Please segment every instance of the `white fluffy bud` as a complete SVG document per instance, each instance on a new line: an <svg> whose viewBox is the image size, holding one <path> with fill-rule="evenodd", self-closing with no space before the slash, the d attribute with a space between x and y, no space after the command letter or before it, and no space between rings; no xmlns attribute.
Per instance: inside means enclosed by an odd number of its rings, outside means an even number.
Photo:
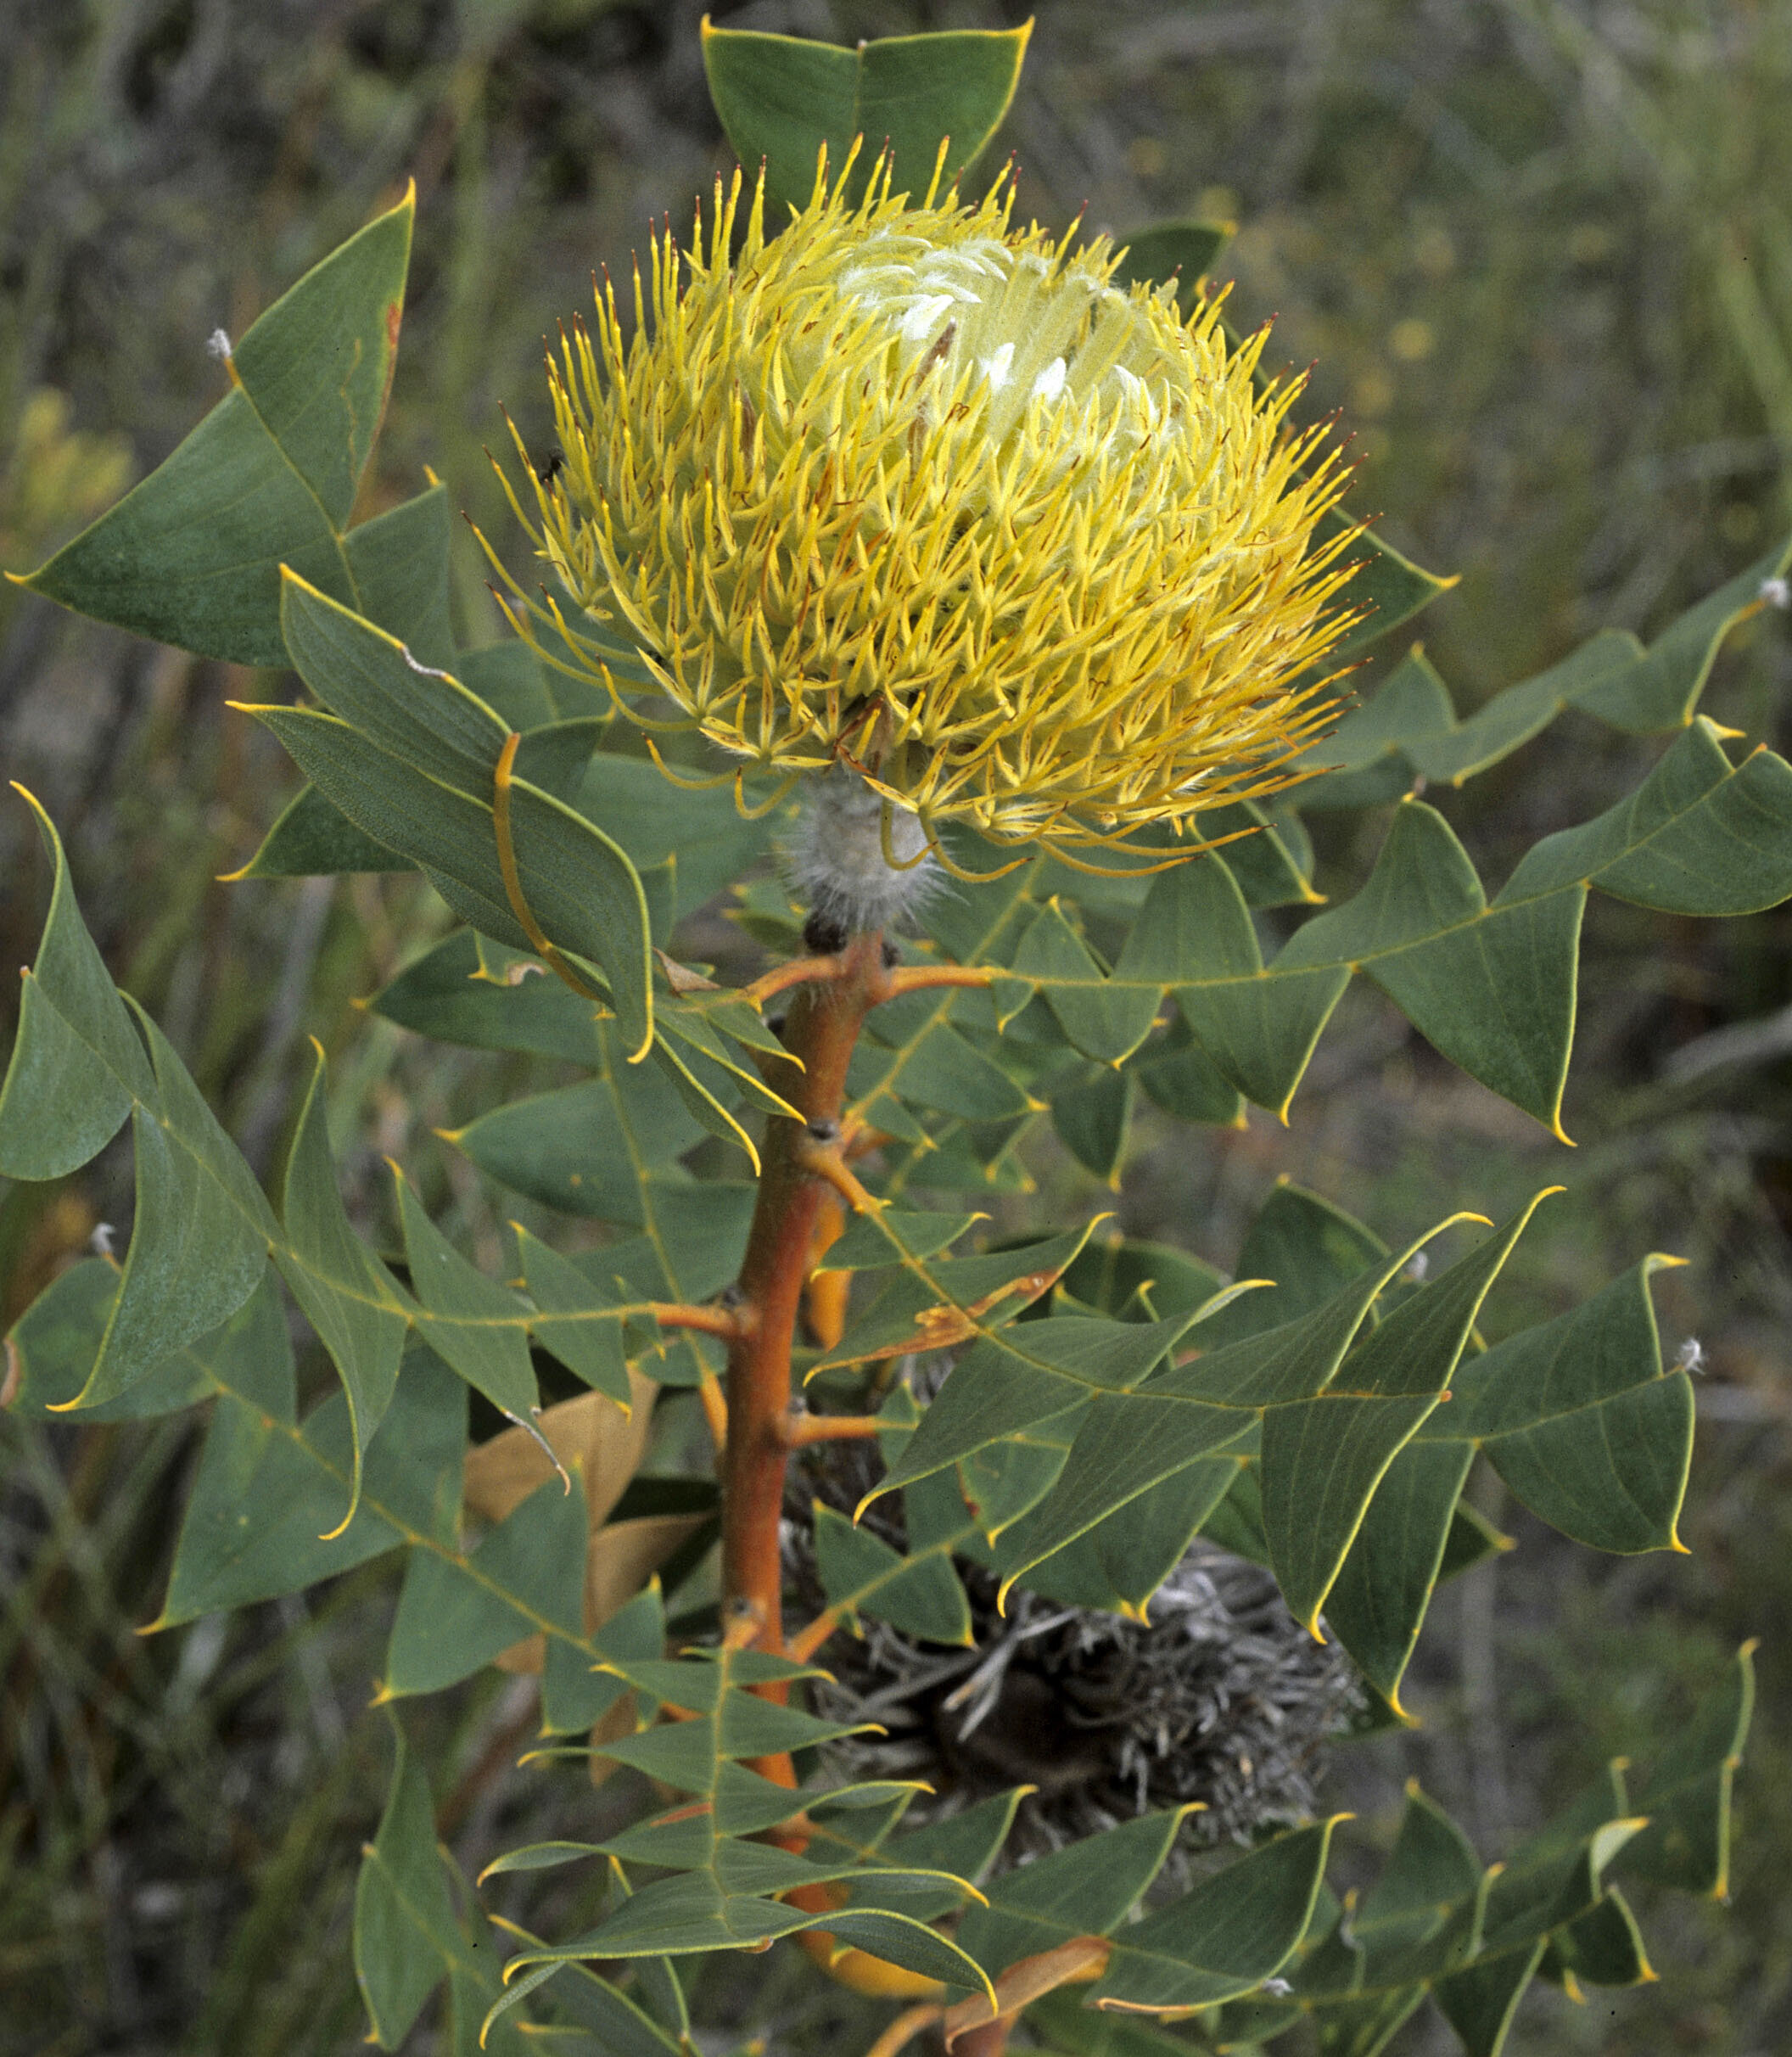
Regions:
<svg viewBox="0 0 1792 2057"><path fill-rule="evenodd" d="M787 875L792 889L816 916L842 927L849 934L885 929L914 910L938 884L938 867L928 851L926 832L917 815L885 801L855 772L838 767L806 781L799 822L784 852Z"/></svg>

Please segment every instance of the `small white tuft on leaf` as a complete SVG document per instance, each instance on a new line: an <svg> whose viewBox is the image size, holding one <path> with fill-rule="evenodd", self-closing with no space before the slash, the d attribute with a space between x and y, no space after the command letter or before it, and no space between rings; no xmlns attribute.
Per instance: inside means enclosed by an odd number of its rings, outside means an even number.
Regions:
<svg viewBox="0 0 1792 2057"><path fill-rule="evenodd" d="M1429 1252L1422 1250L1414 1255L1403 1270L1403 1277L1415 1284L1423 1283L1428 1274L1430 1259Z"/></svg>
<svg viewBox="0 0 1792 2057"><path fill-rule="evenodd" d="M216 360L225 362L231 360L233 355L233 348L230 336L221 326L213 330L207 340L206 348L208 354Z"/></svg>
<svg viewBox="0 0 1792 2057"><path fill-rule="evenodd" d="M919 816L882 799L857 773L839 766L806 782L798 824L782 853L790 886L815 915L851 934L882 930L911 912L938 886L939 872Z"/></svg>
<svg viewBox="0 0 1792 2057"><path fill-rule="evenodd" d="M114 1239L115 1232L113 1224L101 1221L95 1225L89 1238L89 1247L93 1255L109 1258L114 1255Z"/></svg>
<svg viewBox="0 0 1792 2057"><path fill-rule="evenodd" d="M1676 1368L1681 1371L1702 1375L1707 1367L1701 1342L1695 1337L1688 1337L1682 1343L1676 1357Z"/></svg>
<svg viewBox="0 0 1792 2057"><path fill-rule="evenodd" d="M1763 580L1760 588L1760 597L1767 603L1783 611L1792 608L1792 584L1784 576L1770 578Z"/></svg>

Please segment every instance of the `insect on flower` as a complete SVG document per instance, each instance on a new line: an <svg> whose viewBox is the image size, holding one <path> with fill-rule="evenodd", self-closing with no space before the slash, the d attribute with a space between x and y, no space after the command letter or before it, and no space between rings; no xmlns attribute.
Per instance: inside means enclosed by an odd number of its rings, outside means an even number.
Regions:
<svg viewBox="0 0 1792 2057"><path fill-rule="evenodd" d="M888 160L854 205L822 155L809 203L768 238L760 182L734 255L743 186L737 174L686 249L657 234L627 338L613 286L549 362L555 424L566 466L539 478L530 531L553 579L543 598L512 610L521 632L606 685L625 713L631 686L612 676L592 624L637 646L658 691L737 768L792 780L843 767L879 798L884 860L894 869L940 855L939 825L962 821L996 843L1124 848L1143 831L1185 832L1196 812L1279 787L1330 712L1323 661L1352 618L1338 602L1353 530L1315 534L1345 484L1338 455L1286 421L1301 381L1256 383L1266 332L1231 345L1215 296L1181 320L1172 287L1116 286L1112 248L1013 227L1007 182L975 207L931 188L919 208L890 192Z"/></svg>

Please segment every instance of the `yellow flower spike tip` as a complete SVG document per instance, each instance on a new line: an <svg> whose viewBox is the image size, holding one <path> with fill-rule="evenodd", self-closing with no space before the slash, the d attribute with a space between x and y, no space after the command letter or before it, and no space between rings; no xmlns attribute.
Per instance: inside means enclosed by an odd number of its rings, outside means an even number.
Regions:
<svg viewBox="0 0 1792 2057"><path fill-rule="evenodd" d="M549 364L562 465L536 481L538 549L587 620L636 646L659 692L743 768L793 776L840 767L882 811L879 844L905 860L956 820L997 843L1123 847L1128 837L1290 782L1292 759L1328 719L1322 662L1353 618L1336 603L1352 530L1316 546L1314 527L1346 483L1324 432L1286 424L1301 381L1254 385L1264 334L1229 347L1212 298L1180 320L1171 287L1115 286L1116 254L1104 238L1080 248L1012 225L1006 184L974 207L951 193L909 208L882 167L859 205L827 180L825 153L810 202L768 240L761 183L742 223L738 174L686 249L658 234L626 339L612 283ZM625 697L573 610L560 608L558 652Z"/></svg>

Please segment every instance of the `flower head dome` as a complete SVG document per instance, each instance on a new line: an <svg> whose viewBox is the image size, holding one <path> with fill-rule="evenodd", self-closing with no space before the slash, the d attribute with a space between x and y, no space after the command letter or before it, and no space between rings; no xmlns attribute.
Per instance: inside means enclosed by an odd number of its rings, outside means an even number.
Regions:
<svg viewBox="0 0 1792 2057"><path fill-rule="evenodd" d="M636 646L658 687L707 738L751 769L798 775L845 766L883 799L885 855L893 810L911 812L932 845L938 823L962 820L999 843L1105 844L1279 785L1325 715L1313 670L1350 619L1335 605L1347 532L1316 546L1315 524L1342 489L1340 465L1284 423L1298 384L1255 385L1262 337L1231 348L1212 300L1181 321L1171 289L1113 284L1116 255L1102 238L1078 249L1011 225L1011 192L907 207L882 169L855 205L822 163L809 204L768 240L759 186L735 252L739 176L688 251L656 237L647 294L637 272L630 338L607 283L591 332L580 325L550 368L563 465L539 487L538 545L578 609ZM549 602L575 660L621 693L577 613Z"/></svg>

